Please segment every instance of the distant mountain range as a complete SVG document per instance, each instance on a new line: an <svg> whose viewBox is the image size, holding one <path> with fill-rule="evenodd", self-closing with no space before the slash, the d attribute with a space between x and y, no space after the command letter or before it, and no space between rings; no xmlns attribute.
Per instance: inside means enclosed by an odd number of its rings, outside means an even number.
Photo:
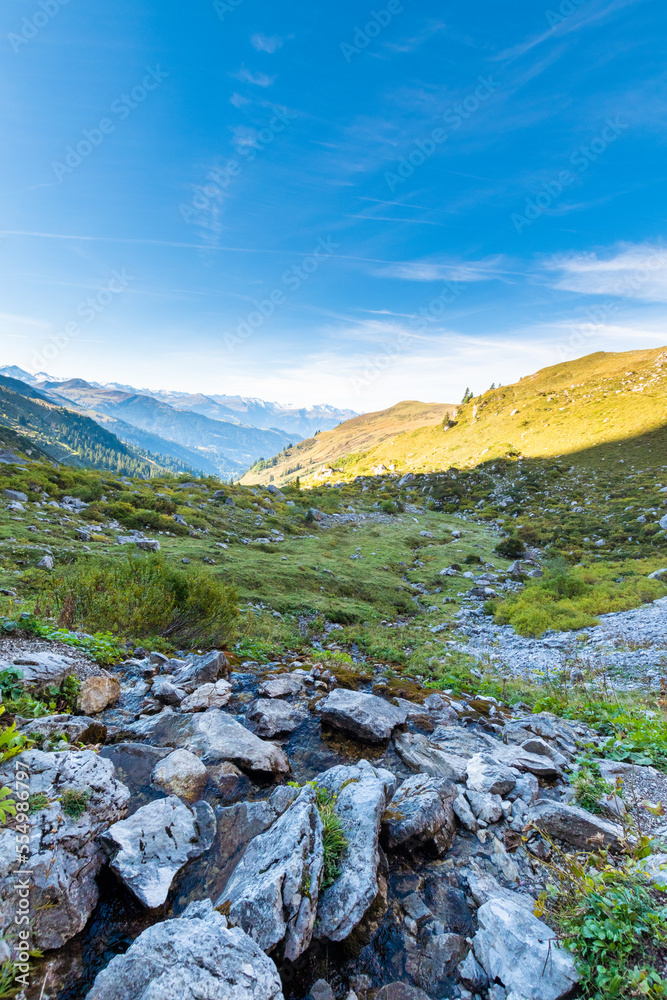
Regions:
<svg viewBox="0 0 667 1000"><path fill-rule="evenodd" d="M16 366L0 367L0 377L12 383L12 391L21 393L19 386L25 386L23 397L35 399L30 390L61 409L93 421L124 446L130 446L132 456L145 457L155 465L215 475L225 478L238 478L261 457L283 452L288 455L292 445L302 440L301 427L307 433L335 426L354 412L326 406L299 409L250 398L142 390L115 383L104 385L75 378L59 382L43 372L33 375ZM22 429L17 408L12 406L13 418L2 422ZM41 435L40 442L48 448L49 442ZM65 431L61 425L59 432L61 439Z"/></svg>

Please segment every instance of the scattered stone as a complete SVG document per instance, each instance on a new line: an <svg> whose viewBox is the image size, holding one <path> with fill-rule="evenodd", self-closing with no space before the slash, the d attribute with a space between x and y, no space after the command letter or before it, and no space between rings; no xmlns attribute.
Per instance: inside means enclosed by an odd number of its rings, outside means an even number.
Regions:
<svg viewBox="0 0 667 1000"><path fill-rule="evenodd" d="M87 678L82 682L78 697L77 708L86 715L95 715L117 702L121 694L121 686L119 681L108 673Z"/></svg>
<svg viewBox="0 0 667 1000"><path fill-rule="evenodd" d="M54 569L55 564L53 556L47 553L37 564L37 568L42 568L50 571Z"/></svg>
<svg viewBox="0 0 667 1000"><path fill-rule="evenodd" d="M100 836L100 842L110 859L110 867L145 907L152 909L161 906L167 899L174 877L189 860L200 855L209 849L215 835L216 822L214 812L207 803L199 802L193 810L174 794L165 799L160 799L143 806L127 819L116 823Z"/></svg>
<svg viewBox="0 0 667 1000"><path fill-rule="evenodd" d="M216 1000L284 1000L279 976L273 961L239 928L228 929L226 919L214 910L209 899L191 903L179 918L168 920L150 927L141 934L126 953L116 956L98 976L86 1000L177 1000L212 998Z"/></svg>
<svg viewBox="0 0 667 1000"><path fill-rule="evenodd" d="M21 732L31 735L49 739L57 735L65 737L69 742L90 745L96 745L105 741L107 736L107 726L101 722L86 716L74 716L67 714L44 716L34 720L22 720L20 726Z"/></svg>
<svg viewBox="0 0 667 1000"><path fill-rule="evenodd" d="M360 921L378 894L379 832L381 819L396 787L396 779L390 771L375 768L364 759L355 766L336 766L316 778L318 787L324 788L333 796L337 796L334 809L341 821L341 825L348 844L340 876L320 896L315 934L318 938L339 941L345 940Z"/></svg>
<svg viewBox="0 0 667 1000"><path fill-rule="evenodd" d="M310 1000L336 1000L335 995L330 985L325 980L320 979L312 985L309 991Z"/></svg>
<svg viewBox="0 0 667 1000"><path fill-rule="evenodd" d="M404 724L406 720L406 713L378 696L345 689L337 688L317 704L317 710L321 715L323 721L336 728L347 731L359 739L374 743L381 742L390 738L395 728Z"/></svg>
<svg viewBox="0 0 667 1000"><path fill-rule="evenodd" d="M151 693L152 697L162 704L166 705L175 706L179 706L186 697L186 693L184 689L179 687L166 677L158 676L153 682Z"/></svg>
<svg viewBox="0 0 667 1000"><path fill-rule="evenodd" d="M87 543L91 541L91 532L86 528L77 528L75 531L75 535L78 540Z"/></svg>
<svg viewBox="0 0 667 1000"><path fill-rule="evenodd" d="M421 989L408 984L398 982L394 982L381 988L377 994L377 1000L430 1000L426 993Z"/></svg>
<svg viewBox="0 0 667 1000"><path fill-rule="evenodd" d="M266 952L272 951L280 941L284 941L284 958L294 962L311 944L324 862L323 827L317 807L315 789L309 784L302 789L297 798L266 832L252 839L216 906L224 908L231 925L241 927Z"/></svg>
<svg viewBox="0 0 667 1000"><path fill-rule="evenodd" d="M501 820L503 816L502 800L500 795L486 792L480 792L469 789L465 793L474 815L477 820L488 826Z"/></svg>
<svg viewBox="0 0 667 1000"><path fill-rule="evenodd" d="M517 772L503 764L489 754L477 754L469 760L467 767L467 788L475 792L488 793L495 795L505 796L515 788Z"/></svg>
<svg viewBox="0 0 667 1000"><path fill-rule="evenodd" d="M189 694L193 692L200 686L207 683L214 683L221 678L229 676L230 666L224 652L214 650L201 656L190 657L186 662L172 677L173 683L178 687L182 688Z"/></svg>
<svg viewBox="0 0 667 1000"><path fill-rule="evenodd" d="M20 491L10 489L6 489L2 492L7 498L14 501L23 503L28 502L28 496L24 493Z"/></svg>
<svg viewBox="0 0 667 1000"><path fill-rule="evenodd" d="M198 800L207 782L207 770L198 757L184 749L177 749L161 760L154 769L151 776L151 781L153 785L163 790L169 795L175 795L188 801L193 802Z"/></svg>

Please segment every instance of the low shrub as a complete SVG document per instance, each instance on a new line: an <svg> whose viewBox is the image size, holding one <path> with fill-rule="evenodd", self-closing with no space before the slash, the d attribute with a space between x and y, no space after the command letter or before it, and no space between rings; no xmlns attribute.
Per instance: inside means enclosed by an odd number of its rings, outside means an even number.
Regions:
<svg viewBox="0 0 667 1000"><path fill-rule="evenodd" d="M133 553L124 561L102 564L76 564L62 573L52 581L52 598L57 608L64 608L66 603L71 610L71 623L91 631L109 630L125 638L136 640L159 636L183 647L224 645L229 641L238 612L235 589L219 581L207 568L194 564L186 569L168 564L161 555Z"/></svg>

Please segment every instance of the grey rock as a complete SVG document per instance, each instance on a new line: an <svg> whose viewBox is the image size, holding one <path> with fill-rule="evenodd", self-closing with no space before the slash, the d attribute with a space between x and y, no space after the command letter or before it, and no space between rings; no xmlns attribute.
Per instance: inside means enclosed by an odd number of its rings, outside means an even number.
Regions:
<svg viewBox="0 0 667 1000"><path fill-rule="evenodd" d="M6 489L2 492L8 499L19 502L28 502L28 496L23 492L11 489Z"/></svg>
<svg viewBox="0 0 667 1000"><path fill-rule="evenodd" d="M488 988L489 982L488 978L486 974L475 958L473 950L470 950L463 962L458 966L458 972L460 980L468 987L476 992L480 992Z"/></svg>
<svg viewBox="0 0 667 1000"><path fill-rule="evenodd" d="M489 825L500 821L503 816L501 795L484 792L477 792L468 788L466 795L474 815L482 824Z"/></svg>
<svg viewBox="0 0 667 1000"><path fill-rule="evenodd" d="M528 1000L559 1000L569 994L579 979L573 957L558 945L553 931L534 916L529 907L508 897L494 897L480 907L477 916L479 929L473 941L475 956L491 982L498 981L508 990L517 993Z"/></svg>
<svg viewBox="0 0 667 1000"><path fill-rule="evenodd" d="M184 712L191 712L204 711L209 708L222 708L230 701L232 693L232 686L227 680L221 679L216 682L203 684L181 702L180 709Z"/></svg>
<svg viewBox="0 0 667 1000"><path fill-rule="evenodd" d="M214 683L221 678L227 678L230 670L229 662L223 652L214 650L201 656L190 657L182 667L172 676L172 680L175 685L184 689L187 693L191 693L200 686L207 683Z"/></svg>
<svg viewBox="0 0 667 1000"><path fill-rule="evenodd" d="M91 541L91 533L88 529L84 528L77 528L75 531L75 535L78 540L86 543Z"/></svg>
<svg viewBox="0 0 667 1000"><path fill-rule="evenodd" d="M162 746L184 747L199 756L205 764L218 764L228 760L243 768L268 774L287 774L290 769L289 761L283 750L272 743L262 740L220 709L210 709L202 713L175 713L168 708L158 715L145 718L127 727L123 732L131 738L146 739Z"/></svg>
<svg viewBox="0 0 667 1000"><path fill-rule="evenodd" d="M0 657L0 670L16 667L23 673L23 685L40 688L51 685L59 686L67 676L76 673L75 661L69 656L44 650L39 650L13 660Z"/></svg>
<svg viewBox="0 0 667 1000"><path fill-rule="evenodd" d="M47 553L37 564L37 568L42 568L50 571L54 569L55 564L53 556Z"/></svg>
<svg viewBox="0 0 667 1000"><path fill-rule="evenodd" d="M251 840L217 905L225 907L231 925L241 927L266 952L273 950L279 942L284 941L284 957L293 962L309 947L312 938L324 862L323 827L317 807L314 787L308 785L301 790L298 797L267 831Z"/></svg>
<svg viewBox="0 0 667 1000"><path fill-rule="evenodd" d="M224 917L214 911L210 899L190 904L180 917L157 924L144 931L125 954L116 956L98 976L85 1000L184 1000L284 1000L279 975L274 964L240 928L228 928Z"/></svg>
<svg viewBox="0 0 667 1000"><path fill-rule="evenodd" d="M159 541L155 539L149 539L141 538L136 540L136 546L141 549L147 551L158 552L162 549Z"/></svg>
<svg viewBox="0 0 667 1000"><path fill-rule="evenodd" d="M394 745L399 756L407 765L425 774L438 778L447 778L457 782L464 781L467 776L467 764L466 760L445 750L422 734L401 733L394 736Z"/></svg>
<svg viewBox="0 0 667 1000"><path fill-rule="evenodd" d="M562 776L562 768L551 755L529 752L525 743L518 746L514 745L503 748L501 759L505 765L522 772L528 772L538 777L550 779ZM567 762L563 755L555 751L565 764ZM544 743L536 738L535 742ZM531 740L526 742L530 744Z"/></svg>
<svg viewBox="0 0 667 1000"><path fill-rule="evenodd" d="M335 727L346 731L358 738L372 743L381 742L390 738L395 728L406 723L406 713L390 703L375 695L338 688L317 704L317 711L321 714L322 720Z"/></svg>
<svg viewBox="0 0 667 1000"><path fill-rule="evenodd" d="M66 714L61 715L45 716L38 719L22 722L20 726L21 732L43 737L47 739L59 734L66 736L68 741L76 743L93 744L103 743L107 736L107 726L101 722L86 716L74 716Z"/></svg>
<svg viewBox="0 0 667 1000"><path fill-rule="evenodd" d="M502 763L489 754L477 754L469 760L467 767L467 787L473 791L495 795L505 796L515 788L517 775L516 771Z"/></svg>
<svg viewBox="0 0 667 1000"><path fill-rule="evenodd" d="M420 988L405 983L395 982L382 987L377 994L377 1000L430 1000L429 996Z"/></svg>
<svg viewBox="0 0 667 1000"><path fill-rule="evenodd" d="M315 933L318 938L341 941L347 938L371 905L378 893L379 835L381 818L396 787L396 779L389 771L372 766L363 759L355 767L337 766L317 776L317 784L336 797L335 810L340 819L348 845L340 876L321 894Z"/></svg>
<svg viewBox="0 0 667 1000"><path fill-rule="evenodd" d="M207 782L207 770L198 757L184 749L177 749L158 762L151 775L151 783L156 787L164 791L169 795L175 795L188 801L193 802L198 800Z"/></svg>
<svg viewBox="0 0 667 1000"><path fill-rule="evenodd" d="M647 875L657 885L663 888L667 888L667 854L662 853L652 855L640 862L641 867Z"/></svg>
<svg viewBox="0 0 667 1000"><path fill-rule="evenodd" d="M414 481L416 477L414 473L410 472L404 474L398 482L398 487L401 487L410 483Z"/></svg>
<svg viewBox="0 0 667 1000"><path fill-rule="evenodd" d="M186 696L185 690L176 686L172 681L165 677L156 677L151 688L151 695L161 703L166 705L179 706Z"/></svg>
<svg viewBox="0 0 667 1000"><path fill-rule="evenodd" d="M292 672L271 677L261 683L258 688L258 693L261 698L281 698L286 696L299 694L305 687L305 679L303 674Z"/></svg>
<svg viewBox="0 0 667 1000"><path fill-rule="evenodd" d="M320 979L313 984L310 988L309 993L311 1000L336 1000L335 995L330 985L324 980Z"/></svg>
<svg viewBox="0 0 667 1000"><path fill-rule="evenodd" d="M294 731L307 717L307 712L300 708L277 699L259 699L252 706L247 717L248 721L254 724L257 735L270 738L277 735Z"/></svg>
<svg viewBox="0 0 667 1000"><path fill-rule="evenodd" d="M0 766L0 786L15 784L16 762L24 764L29 773L31 794L45 794L48 805L32 817L30 834L31 910L34 918L32 943L43 950L59 948L83 929L97 904L99 895L96 877L105 859L96 839L102 831L125 815L130 795L128 789L115 778L113 764L89 750L53 753L31 750ZM16 831L6 828L0 831L0 935L14 919L16 902ZM61 800L67 791L83 792L88 796L85 811L78 819L65 815Z"/></svg>
<svg viewBox="0 0 667 1000"><path fill-rule="evenodd" d="M144 906L151 909L161 906L167 899L174 877L189 860L202 854L211 846L215 832L215 817L210 805L202 802L193 810L173 794L143 806L127 819L116 823L100 836L100 842L110 859L111 868Z"/></svg>
<svg viewBox="0 0 667 1000"><path fill-rule="evenodd" d="M622 827L576 806L554 801L538 801L528 814L528 819L536 828L577 848L590 850L595 845L617 847L624 836Z"/></svg>
<svg viewBox="0 0 667 1000"><path fill-rule="evenodd" d="M439 854L444 854L452 844L456 829L453 802L458 795L456 785L447 779L435 778L425 775L414 775L403 782L394 795L383 817L383 825L389 849L401 846L409 850L418 848L433 841Z"/></svg>
<svg viewBox="0 0 667 1000"><path fill-rule="evenodd" d="M453 809L455 814L463 826L473 833L479 829L479 824L473 812L466 796L461 791L453 803Z"/></svg>

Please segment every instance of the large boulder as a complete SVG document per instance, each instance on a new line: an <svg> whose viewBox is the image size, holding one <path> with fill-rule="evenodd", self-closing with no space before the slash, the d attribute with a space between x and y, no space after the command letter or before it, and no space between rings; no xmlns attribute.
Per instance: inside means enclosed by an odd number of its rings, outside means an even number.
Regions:
<svg viewBox="0 0 667 1000"><path fill-rule="evenodd" d="M473 940L474 955L491 982L500 981L509 993L513 992L526 1000L559 1000L570 993L578 980L573 956L558 945L554 932L534 915L521 899L514 900L507 894L502 897L494 896L479 908L477 915L479 929Z"/></svg>
<svg viewBox="0 0 667 1000"><path fill-rule="evenodd" d="M228 929L226 919L214 910L210 899L190 904L180 917L159 923L144 931L125 954L116 956L98 976L85 1000L174 1000L284 1000L279 976L273 961L239 928Z"/></svg>
<svg viewBox="0 0 667 1000"><path fill-rule="evenodd" d="M116 823L100 836L100 842L110 858L110 867L146 908L158 908L166 901L174 878L188 861L209 849L215 835L215 815L207 803L199 802L192 809L176 796L172 796L152 802L140 808L129 818Z"/></svg>
<svg viewBox="0 0 667 1000"><path fill-rule="evenodd" d="M122 732L132 739L145 739L161 746L184 747L200 757L205 764L218 764L228 760L247 770L270 774L287 774L290 769L289 761L283 750L272 743L263 741L222 710L210 709L202 713L176 713L168 709L157 715L143 718L125 728Z"/></svg>
<svg viewBox="0 0 667 1000"><path fill-rule="evenodd" d="M325 789L335 800L335 809L348 845L346 853L341 861L342 870L337 879L321 894L315 931L317 938L339 941L345 940L361 920L378 893L379 835L381 819L396 787L396 780L393 774L385 769L375 768L364 759L354 766L337 766L319 775L316 780L318 787Z"/></svg>
<svg viewBox="0 0 667 1000"><path fill-rule="evenodd" d="M221 679L214 683L207 683L200 686L180 703L180 709L184 712L193 712L204 711L210 708L222 708L230 701L232 693L232 686L227 680Z"/></svg>
<svg viewBox="0 0 667 1000"><path fill-rule="evenodd" d="M430 777L426 775L414 775L403 782L394 795L383 817L383 827L388 848L402 847L409 850L422 847L431 841L439 854L444 854L452 844L456 829L453 803L459 793L455 783L446 779Z"/></svg>
<svg viewBox="0 0 667 1000"><path fill-rule="evenodd" d="M77 674L76 663L72 657L47 650L32 651L14 659L0 658L0 671L7 669L16 669L21 671L24 685L41 689L47 686L59 686L67 676Z"/></svg>
<svg viewBox="0 0 667 1000"><path fill-rule="evenodd" d="M323 828L316 802L316 791L308 784L292 804L266 832L254 838L248 845L225 890L216 905L226 913L231 925L240 927L266 952L272 951L280 942L284 941L284 958L294 962L310 945L317 908L324 861Z"/></svg>
<svg viewBox="0 0 667 1000"><path fill-rule="evenodd" d="M373 743L381 742L390 738L394 730L406 722L406 712L375 695L345 689L337 688L316 705L323 721L334 727L345 731L362 740Z"/></svg>
<svg viewBox="0 0 667 1000"><path fill-rule="evenodd" d="M527 821L549 836L554 837L580 849L589 850L597 846L617 847L624 836L623 828L618 825L579 807L549 800L537 802L528 814Z"/></svg>
<svg viewBox="0 0 667 1000"><path fill-rule="evenodd" d="M100 833L125 815L130 795L128 789L115 778L113 764L90 750L49 753L34 750L26 752L0 767L0 785L13 787L21 765L28 774L31 794L42 799L42 806L31 817L30 850L31 888L31 912L34 916L34 945L43 949L59 948L83 929L98 902L97 874L106 859L96 840ZM1 833L0 857L7 864L0 864L0 934L7 928L15 917L16 861L16 832L7 826ZM74 799L84 808L82 812L72 807Z"/></svg>
<svg viewBox="0 0 667 1000"><path fill-rule="evenodd" d="M293 672L281 674L268 678L259 685L258 689L258 693L261 698L280 698L301 693L304 690L306 682L303 674Z"/></svg>
<svg viewBox="0 0 667 1000"><path fill-rule="evenodd" d="M405 764L422 773L437 778L444 778L459 782L465 781L467 777L467 762L464 758L448 752L422 734L400 733L394 737L394 744L398 754Z"/></svg>

